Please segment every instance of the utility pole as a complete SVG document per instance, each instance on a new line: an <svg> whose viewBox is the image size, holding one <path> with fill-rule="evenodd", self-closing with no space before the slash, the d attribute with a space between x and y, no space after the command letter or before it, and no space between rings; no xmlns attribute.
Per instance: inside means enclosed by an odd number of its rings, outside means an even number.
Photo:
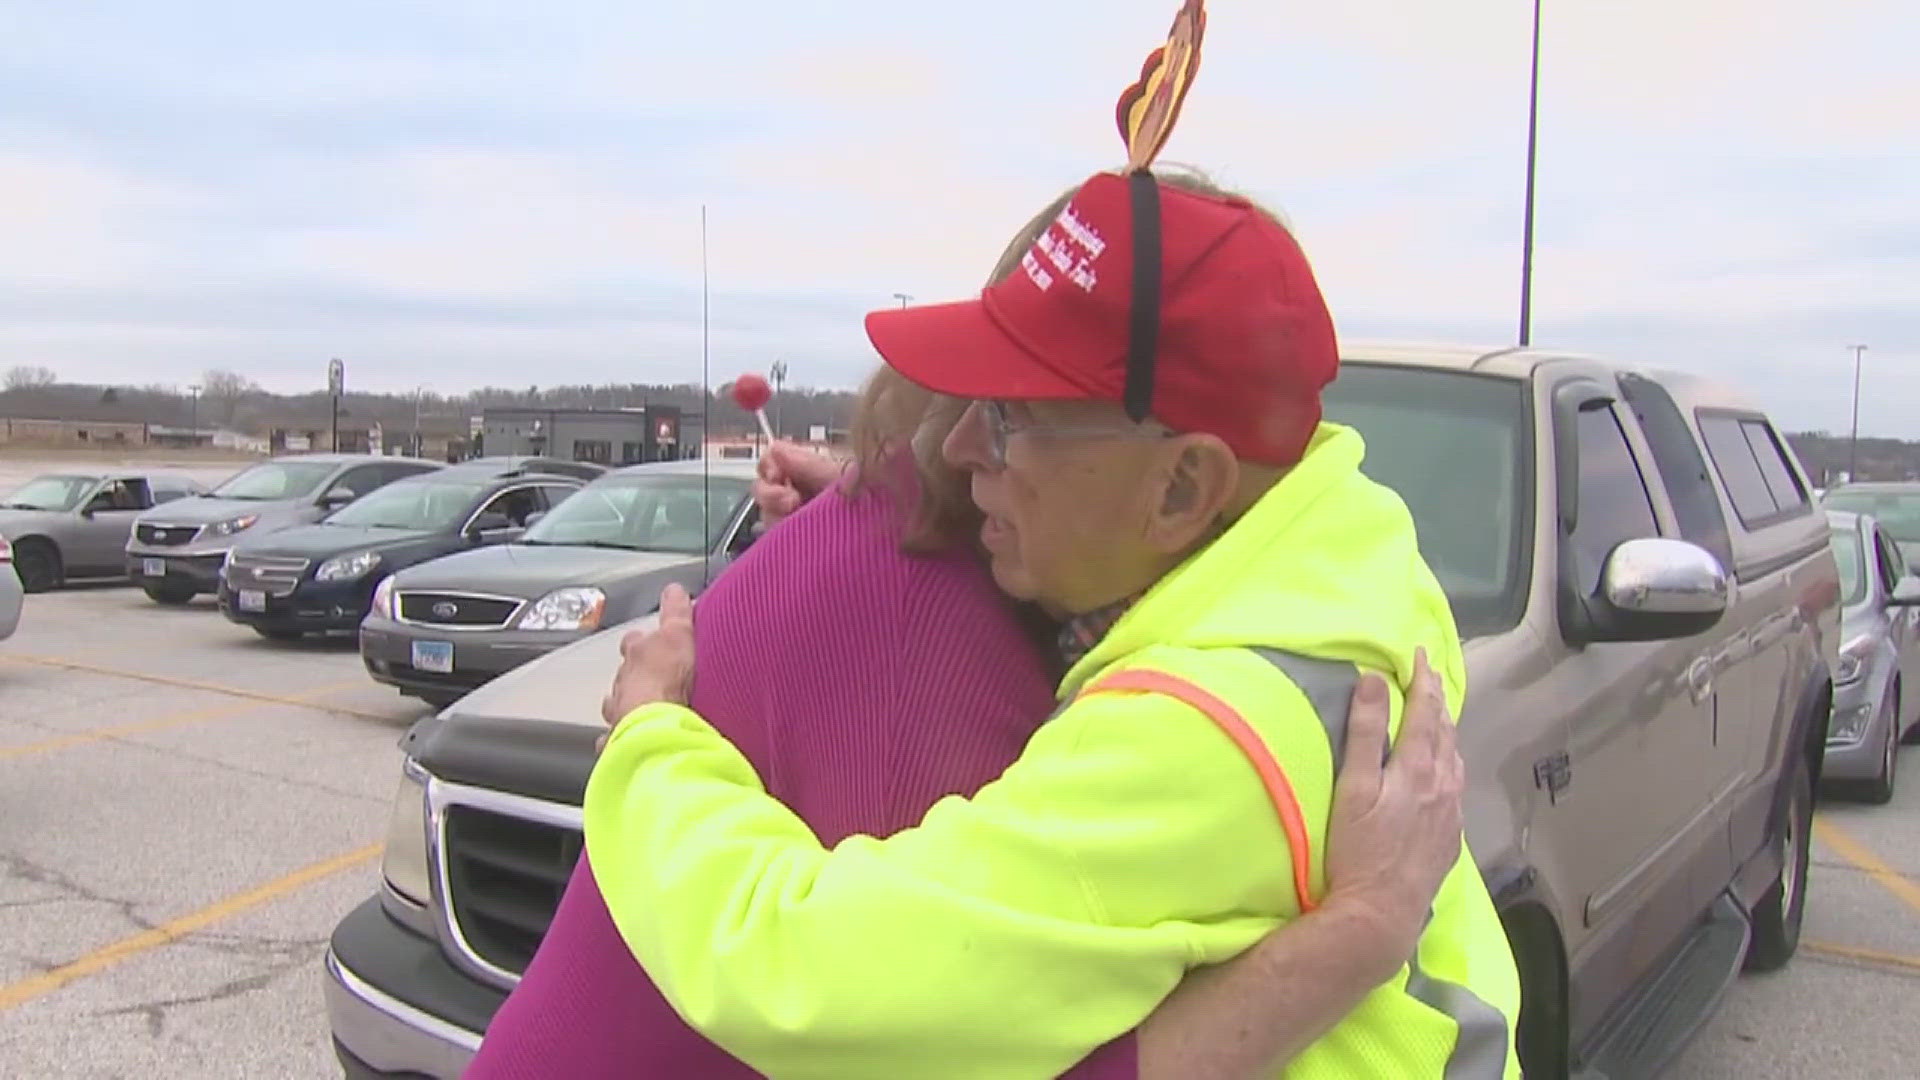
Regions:
<svg viewBox="0 0 1920 1080"><path fill-rule="evenodd" d="M421 428L421 404L424 391L424 386L416 387L414 406L412 450L412 456L417 457L421 456L423 445L423 438Z"/></svg>
<svg viewBox="0 0 1920 1080"><path fill-rule="evenodd" d="M1858 425L1862 356L1868 347L1864 343L1846 346L1854 352L1854 373L1848 478L1848 483L1857 482L1857 453Z"/></svg>
<svg viewBox="0 0 1920 1080"><path fill-rule="evenodd" d="M189 445L198 446L197 411L197 401L202 388L197 383L188 387L190 394L190 416Z"/></svg>
<svg viewBox="0 0 1920 1080"><path fill-rule="evenodd" d="M339 453L339 429L340 399L344 390L344 364L337 357L329 362L328 376L331 405L331 432L332 452Z"/></svg>
<svg viewBox="0 0 1920 1080"><path fill-rule="evenodd" d="M899 292L892 294L895 299L899 300L902 308L907 307L909 303L913 298L911 295Z"/></svg>
<svg viewBox="0 0 1920 1080"><path fill-rule="evenodd" d="M1520 309L1519 346L1529 346L1531 337L1531 288L1535 217L1535 179L1536 169L1541 23L1541 0L1534 0L1531 73L1529 101L1523 242L1523 258Z"/></svg>
<svg viewBox="0 0 1920 1080"><path fill-rule="evenodd" d="M770 381L772 382L774 394L772 402L772 425L776 439L781 433L781 392L788 373L788 368L785 360L778 360L770 368Z"/></svg>

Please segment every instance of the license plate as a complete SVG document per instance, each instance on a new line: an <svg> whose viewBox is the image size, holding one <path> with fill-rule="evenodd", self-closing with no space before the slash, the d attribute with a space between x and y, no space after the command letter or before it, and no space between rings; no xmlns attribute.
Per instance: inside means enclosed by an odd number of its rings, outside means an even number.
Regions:
<svg viewBox="0 0 1920 1080"><path fill-rule="evenodd" d="M166 576L167 572L166 564L163 559L147 558L142 561L142 572L144 576L157 578Z"/></svg>
<svg viewBox="0 0 1920 1080"><path fill-rule="evenodd" d="M449 642L416 641L411 644L411 654L412 666L418 670L433 673L452 674L454 663L453 645Z"/></svg>
<svg viewBox="0 0 1920 1080"><path fill-rule="evenodd" d="M267 608L266 592L257 590L242 590L237 595L238 606L241 611L248 612L265 612Z"/></svg>

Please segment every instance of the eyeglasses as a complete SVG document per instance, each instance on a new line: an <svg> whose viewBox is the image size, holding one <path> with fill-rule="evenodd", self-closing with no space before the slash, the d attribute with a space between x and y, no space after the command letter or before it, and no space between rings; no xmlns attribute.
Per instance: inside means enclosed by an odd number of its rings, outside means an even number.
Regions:
<svg viewBox="0 0 1920 1080"><path fill-rule="evenodd" d="M1007 446L1012 435L1027 432L1050 438L1116 438L1133 437L1164 438L1177 434L1149 421L1137 423L1093 423L1059 424L1014 421L1005 402L997 400L976 401L986 422L989 464L996 469L1007 466Z"/></svg>

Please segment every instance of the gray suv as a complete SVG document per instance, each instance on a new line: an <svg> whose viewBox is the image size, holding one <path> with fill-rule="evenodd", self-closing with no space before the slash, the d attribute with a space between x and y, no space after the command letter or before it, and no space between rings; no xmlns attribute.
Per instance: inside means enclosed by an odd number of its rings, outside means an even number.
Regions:
<svg viewBox="0 0 1920 1080"><path fill-rule="evenodd" d="M1470 780L1466 833L1518 956L1524 990L1519 1047L1528 1077L1653 1077L1710 1015L1737 973L1784 965L1797 948L1805 900L1813 790L1820 774L1838 654L1840 586L1827 529L1796 459L1767 418L1731 391L1694 378L1541 351L1408 350L1351 349L1325 404L1329 419L1358 428L1368 443L1365 471L1403 496L1465 640L1470 689L1459 723ZM597 707L617 665L620 634L602 632L501 677L409 731L379 891L338 924L327 957L329 1014L339 1057L352 1076L456 1076L537 946L581 849L580 803L601 728Z"/></svg>
<svg viewBox="0 0 1920 1080"><path fill-rule="evenodd" d="M123 551L128 574L156 603L184 604L201 594L217 594L222 566L236 539L312 523L373 490L395 480L443 468L441 463L420 459L366 455L316 454L282 457L258 463L229 478L208 494L174 501L138 518Z"/></svg>

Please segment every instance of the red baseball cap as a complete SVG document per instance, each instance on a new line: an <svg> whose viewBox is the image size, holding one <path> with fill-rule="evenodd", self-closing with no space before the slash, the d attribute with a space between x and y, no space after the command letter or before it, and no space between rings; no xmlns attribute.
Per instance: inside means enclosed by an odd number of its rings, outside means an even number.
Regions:
<svg viewBox="0 0 1920 1080"><path fill-rule="evenodd" d="M1338 355L1333 324L1305 255L1289 232L1244 198L1208 196L1137 176L1101 173L1086 181L1009 276L968 301L872 312L865 320L869 337L886 362L907 378L935 392L966 398L1014 400L1101 400L1134 403L1176 431L1218 435L1244 460L1283 467L1298 462L1321 418L1320 392L1337 375ZM1143 189L1158 196L1158 239L1160 271L1135 266L1136 200ZM1137 275L1144 268L1146 283L1158 279L1157 326L1149 325L1144 386L1136 355L1130 388L1130 352L1139 353L1141 314L1132 302Z"/></svg>

